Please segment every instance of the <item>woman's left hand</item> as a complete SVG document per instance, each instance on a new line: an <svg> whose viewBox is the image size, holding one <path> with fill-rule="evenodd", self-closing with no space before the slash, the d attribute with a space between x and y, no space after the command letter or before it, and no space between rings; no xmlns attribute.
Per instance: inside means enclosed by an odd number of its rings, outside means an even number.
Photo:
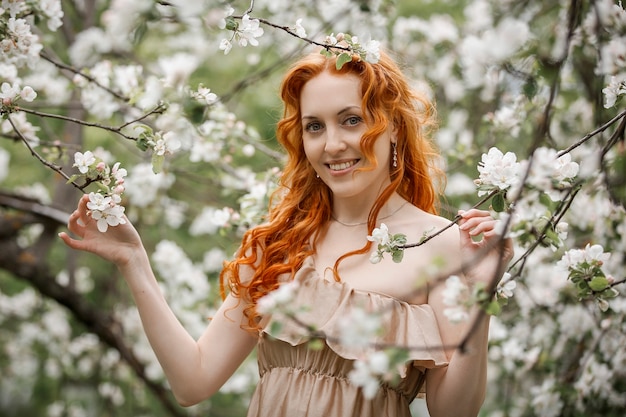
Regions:
<svg viewBox="0 0 626 417"><path fill-rule="evenodd" d="M514 253L512 240L501 236L501 232L498 228L499 220L494 220L489 211L474 209L466 211L458 211L462 218L458 223L461 237L461 251L463 271L468 281L473 283L482 282L489 284L495 280L499 281L506 269L507 265L512 258ZM480 240L474 240L481 235Z"/></svg>

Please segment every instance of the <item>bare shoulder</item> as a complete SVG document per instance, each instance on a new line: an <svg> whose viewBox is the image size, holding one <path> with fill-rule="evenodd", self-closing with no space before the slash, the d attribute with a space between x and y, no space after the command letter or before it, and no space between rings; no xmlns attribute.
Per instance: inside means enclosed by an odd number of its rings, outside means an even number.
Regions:
<svg viewBox="0 0 626 417"><path fill-rule="evenodd" d="M399 226L406 230L407 238L410 240L418 241L424 237L437 235L431 239L432 243L437 243L445 245L451 244L459 242L459 233L458 226L449 219L444 217L426 212L414 206L410 206L399 220Z"/></svg>
<svg viewBox="0 0 626 417"><path fill-rule="evenodd" d="M408 243L416 243L428 238L427 242L415 248L410 248L406 251L412 251L419 252L420 256L440 265L445 265L446 269L448 268L452 269L457 267L460 257L460 236L458 226L449 219L434 214L428 213L414 206L409 207L392 227L398 231L390 229L390 233L404 233L407 237Z"/></svg>

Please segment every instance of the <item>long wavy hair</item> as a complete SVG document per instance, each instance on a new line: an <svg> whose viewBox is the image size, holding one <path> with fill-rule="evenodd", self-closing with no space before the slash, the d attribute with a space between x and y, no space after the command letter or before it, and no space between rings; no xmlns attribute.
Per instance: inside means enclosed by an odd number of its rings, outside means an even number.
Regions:
<svg viewBox="0 0 626 417"><path fill-rule="evenodd" d="M278 287L285 277L293 276L307 257L315 253L316 243L326 223L330 221L333 196L328 186L318 179L305 154L302 137L300 98L303 87L310 80L325 71L338 75L353 74L361 80L362 107L368 128L361 140L362 154L374 167L377 163L373 149L375 141L391 125L395 130L397 138L397 167L390 167L390 184L383 190L370 211L367 222L369 234L374 228L379 211L395 192L422 210L436 215L440 188L443 184L443 172L437 168L436 160L439 156L430 139L430 133L435 124L435 107L425 96L417 94L412 90L406 78L391 57L383 52L378 63L372 64L356 58L336 70L336 58L328 58L318 52L307 55L290 68L282 82L280 92L284 105L283 118L277 123L277 139L288 155L278 190L273 194L267 223L248 230L243 237L241 246L234 260L226 263L220 277L221 296L225 297L226 287L247 304L245 311L250 329L257 329L260 316L255 307L258 299ZM333 267L334 279L340 280L338 269L340 262L347 257L368 252L372 244L369 240L364 247L341 255ZM252 277L240 277L240 266L248 266L253 272Z"/></svg>

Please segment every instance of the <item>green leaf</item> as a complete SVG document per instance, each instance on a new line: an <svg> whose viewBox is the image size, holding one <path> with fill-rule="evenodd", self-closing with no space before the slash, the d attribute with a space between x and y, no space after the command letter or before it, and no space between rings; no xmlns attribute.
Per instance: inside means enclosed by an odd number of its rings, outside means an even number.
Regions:
<svg viewBox="0 0 626 417"><path fill-rule="evenodd" d="M492 199L492 207L494 211L499 212L503 212L505 208L505 202L504 197L502 193L497 193Z"/></svg>
<svg viewBox="0 0 626 417"><path fill-rule="evenodd" d="M144 38L146 33L147 33L148 27L147 23L143 20L136 28L133 37L133 43L136 44L140 43L143 39Z"/></svg>
<svg viewBox="0 0 626 417"><path fill-rule="evenodd" d="M309 349L318 351L324 348L324 342L320 339L313 339L308 342L307 346Z"/></svg>
<svg viewBox="0 0 626 417"><path fill-rule="evenodd" d="M320 54L324 55L327 58L329 58L333 56L334 54L329 50L325 48L324 48L320 50Z"/></svg>
<svg viewBox="0 0 626 417"><path fill-rule="evenodd" d="M609 282L607 278L603 276L595 276L589 283L589 287L595 292L603 291L605 289L609 286Z"/></svg>
<svg viewBox="0 0 626 417"><path fill-rule="evenodd" d="M526 81L522 88L523 94L530 100L532 100L535 96L538 90L537 82L536 81L534 77L529 77Z"/></svg>
<svg viewBox="0 0 626 417"><path fill-rule="evenodd" d="M270 328L270 333L271 335L275 335L280 333L282 329L282 323L280 322L275 321L271 323Z"/></svg>
<svg viewBox="0 0 626 417"><path fill-rule="evenodd" d="M501 310L501 306L500 305L497 301L493 300L485 307L485 312L490 315L496 316L500 314Z"/></svg>
<svg viewBox="0 0 626 417"><path fill-rule="evenodd" d="M405 251L397 249L392 252L392 258L393 262L398 263L400 263L401 262L403 258L404 252Z"/></svg>
<svg viewBox="0 0 626 417"><path fill-rule="evenodd" d="M228 30L234 31L238 29L238 24L232 16L229 16L225 18L225 29Z"/></svg>
<svg viewBox="0 0 626 417"><path fill-rule="evenodd" d="M343 65L351 61L352 60L352 56L346 52L342 52L337 58L336 65L336 69L339 70L343 67Z"/></svg>
<svg viewBox="0 0 626 417"><path fill-rule="evenodd" d="M68 184L76 181L81 176L78 174L74 174L67 180L66 184Z"/></svg>
<svg viewBox="0 0 626 417"><path fill-rule="evenodd" d="M145 137L141 137L137 139L136 144L136 145L140 150L145 151L149 148L149 144L148 141Z"/></svg>
<svg viewBox="0 0 626 417"><path fill-rule="evenodd" d="M152 154L152 164L153 172L156 174L160 173L162 170L164 162L165 159L163 155Z"/></svg>

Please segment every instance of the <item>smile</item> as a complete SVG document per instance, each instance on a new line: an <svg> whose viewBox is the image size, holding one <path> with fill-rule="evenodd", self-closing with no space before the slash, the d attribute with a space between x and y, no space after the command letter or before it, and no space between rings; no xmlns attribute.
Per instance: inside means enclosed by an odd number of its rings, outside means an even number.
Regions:
<svg viewBox="0 0 626 417"><path fill-rule="evenodd" d="M352 161L337 163L331 163L326 165L332 170L335 171L340 171L345 170L357 164L359 160L352 160Z"/></svg>

